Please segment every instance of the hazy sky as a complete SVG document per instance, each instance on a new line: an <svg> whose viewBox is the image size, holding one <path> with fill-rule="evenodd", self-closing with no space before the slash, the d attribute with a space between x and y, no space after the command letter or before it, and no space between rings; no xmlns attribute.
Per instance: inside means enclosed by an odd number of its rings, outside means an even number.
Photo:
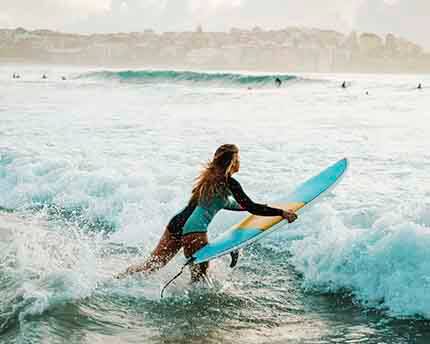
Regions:
<svg viewBox="0 0 430 344"><path fill-rule="evenodd" d="M332 29L347 32L351 30L376 32L382 34L390 32L412 40L430 49L430 0L0 0L0 27L14 28L19 26L30 29L45 28L71 32L118 32L141 31L146 28L152 28L158 31L170 31L193 30L200 23L205 31L225 31L232 27L250 28L256 25L266 28L281 28L289 26L307 26Z"/></svg>

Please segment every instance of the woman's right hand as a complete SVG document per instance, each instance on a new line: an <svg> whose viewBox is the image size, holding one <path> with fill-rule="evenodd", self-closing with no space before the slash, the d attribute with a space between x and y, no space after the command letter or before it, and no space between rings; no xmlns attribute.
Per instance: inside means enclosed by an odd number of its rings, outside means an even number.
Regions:
<svg viewBox="0 0 430 344"><path fill-rule="evenodd" d="M282 217L288 221L290 223L294 222L297 218L298 217L297 214L291 211L283 211Z"/></svg>

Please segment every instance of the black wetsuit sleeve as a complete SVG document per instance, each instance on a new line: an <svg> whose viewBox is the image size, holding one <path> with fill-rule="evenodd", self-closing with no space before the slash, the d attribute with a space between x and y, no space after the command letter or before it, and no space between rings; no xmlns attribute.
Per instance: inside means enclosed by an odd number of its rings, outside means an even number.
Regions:
<svg viewBox="0 0 430 344"><path fill-rule="evenodd" d="M231 192L234 198L241 208L255 215L266 216L282 216L283 210L271 207L263 204L255 203L246 195L238 181L230 177L228 180L228 185ZM231 209L234 210L239 210L237 209Z"/></svg>

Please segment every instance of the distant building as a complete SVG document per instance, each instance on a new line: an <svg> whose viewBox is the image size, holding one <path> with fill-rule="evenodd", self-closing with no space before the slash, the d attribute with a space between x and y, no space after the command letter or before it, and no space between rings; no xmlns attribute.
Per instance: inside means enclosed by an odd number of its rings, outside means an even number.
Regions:
<svg viewBox="0 0 430 344"><path fill-rule="evenodd" d="M384 49L384 46L382 38L375 34L371 33L364 33L360 35L360 49L362 53L368 55L373 56L378 55L382 53Z"/></svg>

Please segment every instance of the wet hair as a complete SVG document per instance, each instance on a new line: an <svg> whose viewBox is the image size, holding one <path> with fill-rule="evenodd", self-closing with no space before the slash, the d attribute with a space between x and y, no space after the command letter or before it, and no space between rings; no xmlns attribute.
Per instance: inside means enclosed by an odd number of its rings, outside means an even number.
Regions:
<svg viewBox="0 0 430 344"><path fill-rule="evenodd" d="M227 193L227 178L230 176L232 167L236 159L239 150L237 146L233 144L224 144L217 149L212 160L208 162L197 178L193 188L190 202L207 201L211 200L213 197L218 196L225 197Z"/></svg>

